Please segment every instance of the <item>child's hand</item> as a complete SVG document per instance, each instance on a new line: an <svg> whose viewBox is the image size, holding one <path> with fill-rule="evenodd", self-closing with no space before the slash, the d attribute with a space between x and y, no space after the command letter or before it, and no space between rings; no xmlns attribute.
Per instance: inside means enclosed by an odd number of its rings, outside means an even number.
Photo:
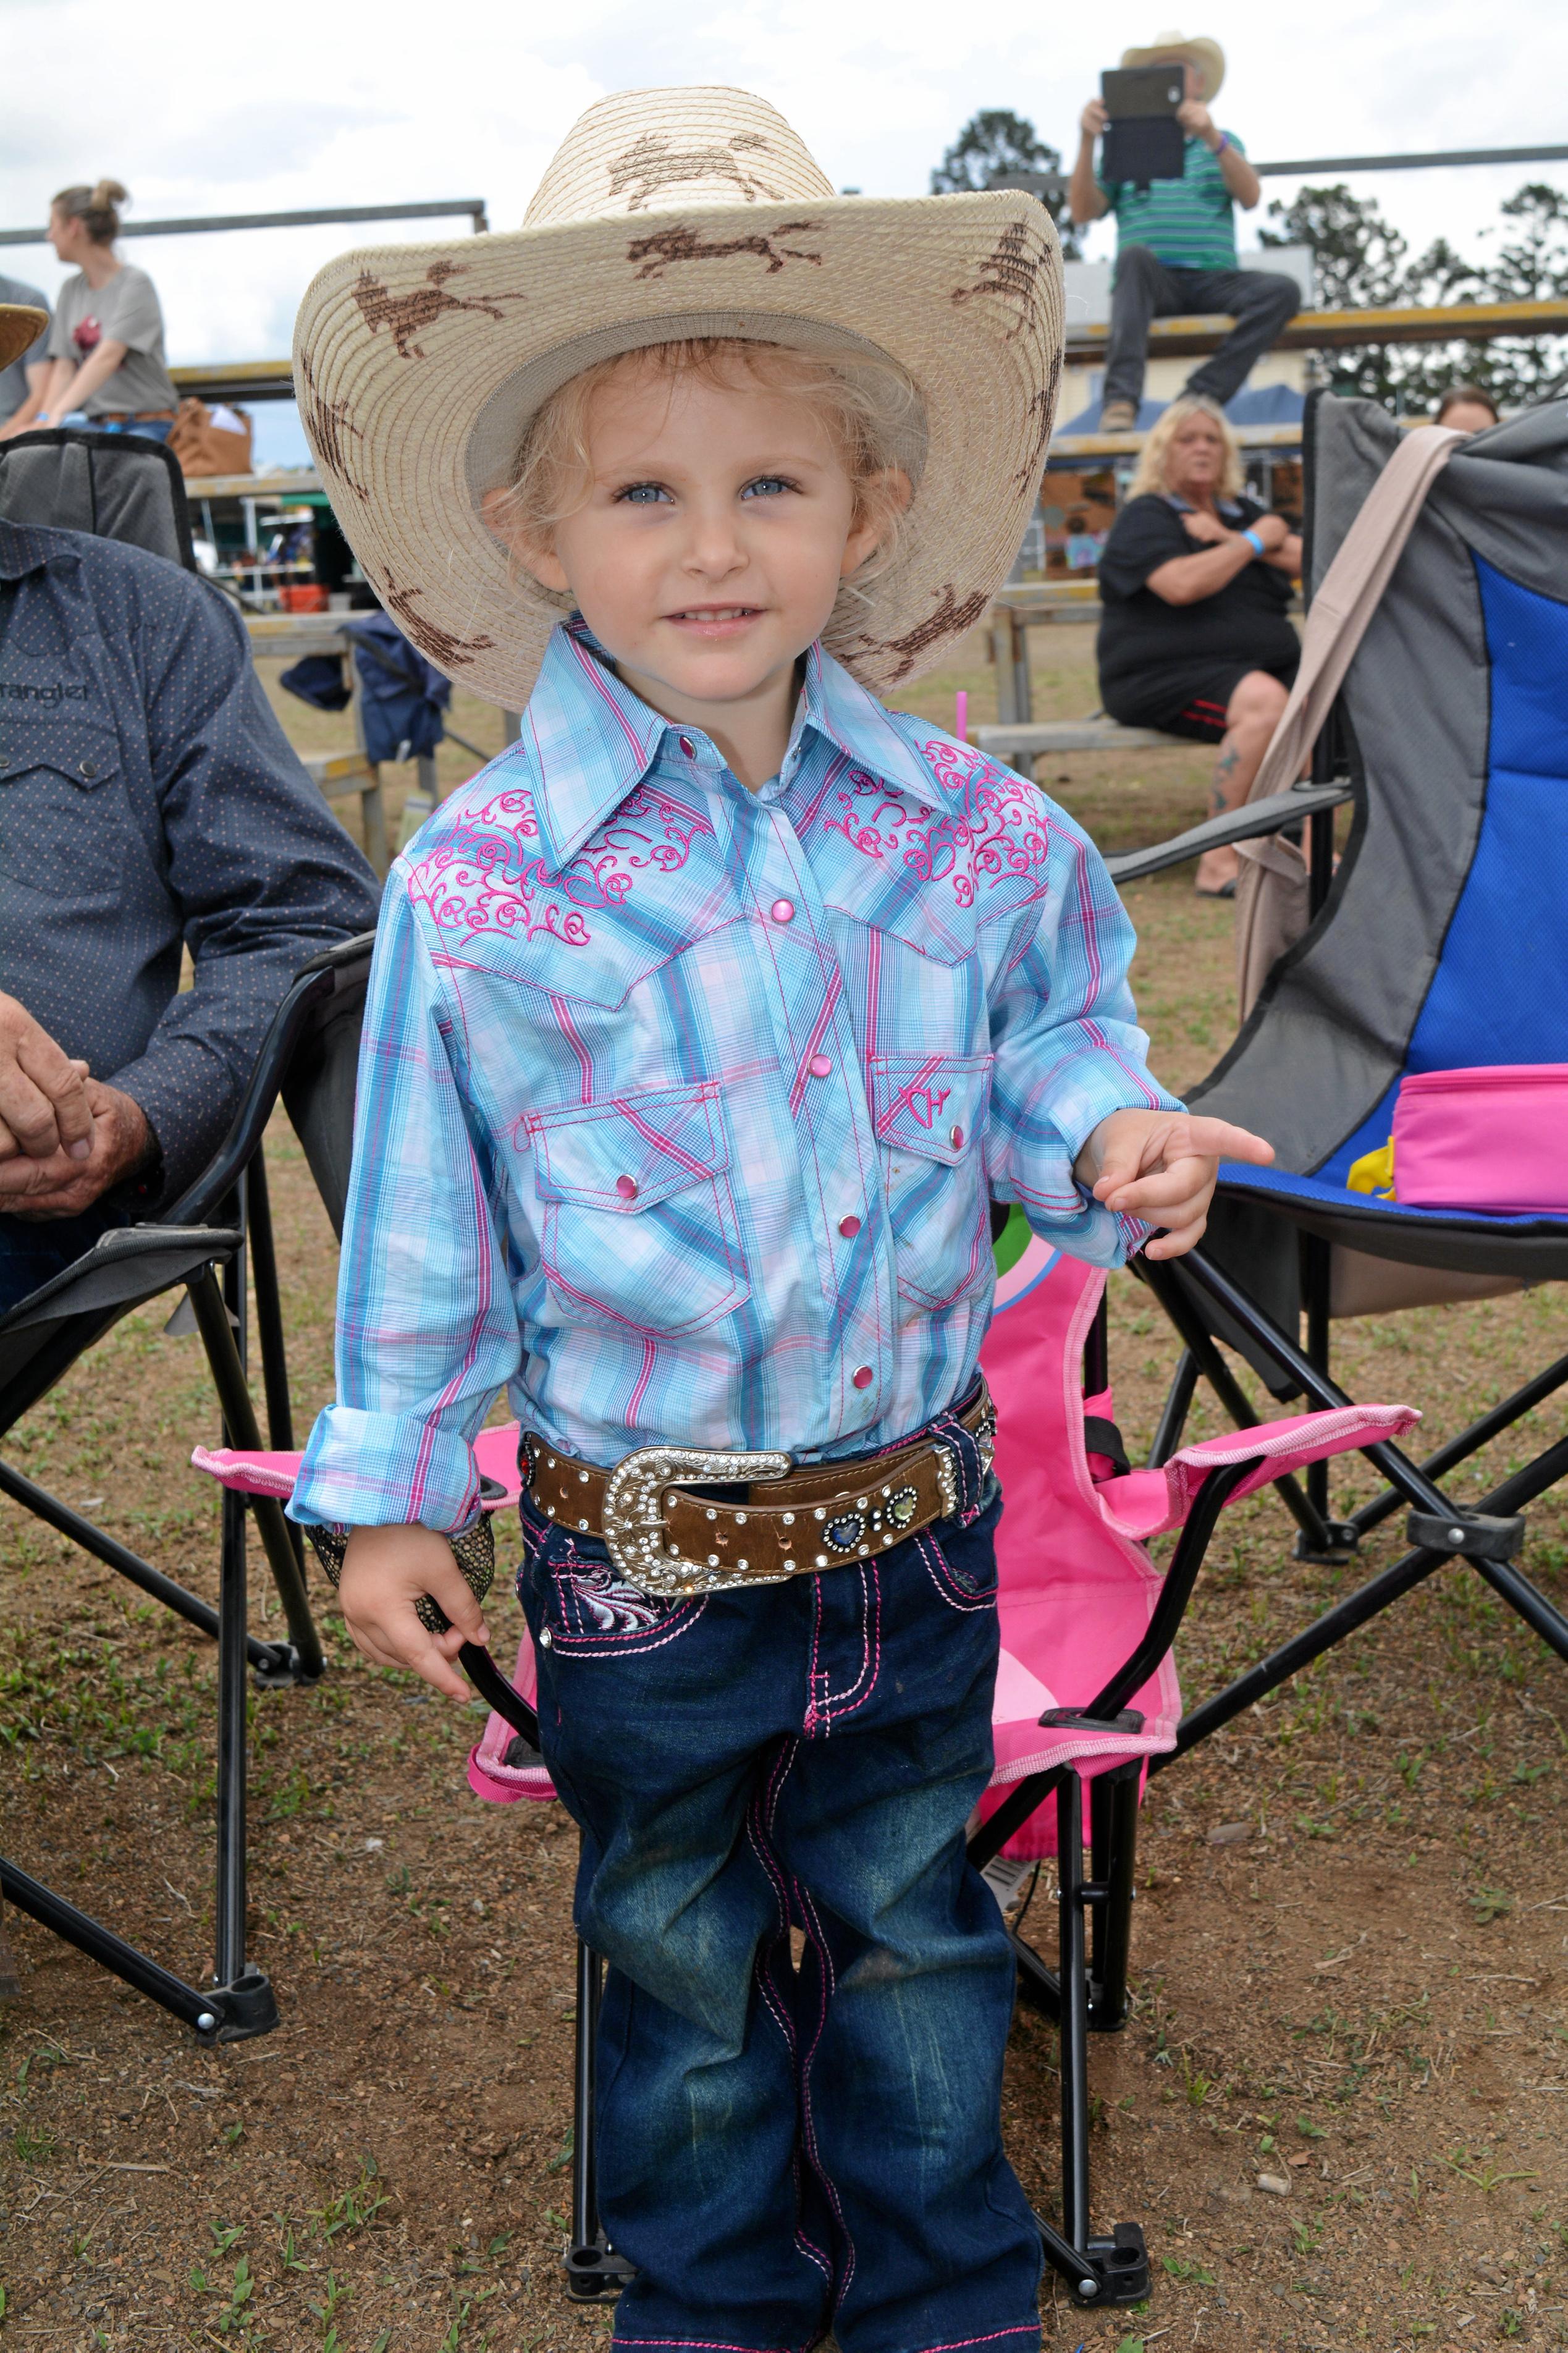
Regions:
<svg viewBox="0 0 1568 2353"><path fill-rule="evenodd" d="M1194 1248L1203 1234L1221 1157L1268 1166L1275 1156L1272 1145L1251 1133L1221 1120L1182 1113L1125 1110L1111 1113L1092 1131L1075 1165L1075 1172L1109 1209L1165 1229L1144 1247L1151 1259L1173 1258Z"/></svg>
<svg viewBox="0 0 1568 2353"><path fill-rule="evenodd" d="M489 1639L483 1615L444 1537L422 1525L358 1526L349 1536L338 1593L347 1628L358 1651L377 1664L413 1670L437 1689L460 1702L474 1695L453 1662L463 1641L485 1646ZM447 1634L433 1636L416 1615L415 1603L425 1593L434 1599L451 1623Z"/></svg>

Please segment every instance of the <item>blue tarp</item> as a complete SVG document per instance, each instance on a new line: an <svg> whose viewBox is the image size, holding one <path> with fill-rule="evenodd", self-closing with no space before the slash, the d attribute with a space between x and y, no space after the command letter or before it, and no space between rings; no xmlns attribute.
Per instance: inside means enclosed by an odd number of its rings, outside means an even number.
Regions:
<svg viewBox="0 0 1568 2353"><path fill-rule="evenodd" d="M1305 394L1286 385L1243 388L1226 406L1226 415L1235 426L1300 423L1304 414ZM1059 422L1056 429L1058 435L1085 435L1099 432L1103 396L1101 375L1092 378L1093 389L1089 404L1071 419ZM1145 398L1140 408L1136 429L1148 431L1169 403Z"/></svg>

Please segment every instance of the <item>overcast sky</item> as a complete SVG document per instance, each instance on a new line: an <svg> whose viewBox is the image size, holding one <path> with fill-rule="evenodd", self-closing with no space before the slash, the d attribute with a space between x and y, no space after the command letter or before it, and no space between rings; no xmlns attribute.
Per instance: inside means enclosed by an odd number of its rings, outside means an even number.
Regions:
<svg viewBox="0 0 1568 2353"><path fill-rule="evenodd" d="M271 0L183 13L125 7L124 0L0 0L0 226L40 223L58 186L111 174L132 190L132 218L479 195L496 229L516 226L545 162L577 113L603 91L646 83L723 80L757 89L790 117L835 183L879 195L924 193L930 169L967 116L986 105L1014 108L1064 149L1101 68L1163 28L1173 0L1147 11L940 5L931 0L465 0L461 8L342 0ZM1568 10L1560 0L1305 0L1299 5L1215 0L1188 28L1221 40L1229 67L1217 113L1259 159L1568 140ZM134 241L122 248L158 280L174 361L283 355L299 296L316 266L351 240L348 231L327 228ZM1440 232L1469 250L1502 197L1528 175L1568 182L1568 165L1369 175L1359 183L1417 244ZM47 246L0 248L0 268L52 291L62 275ZM275 414L263 444L284 457L285 417ZM1272 181L1264 195L1289 198L1293 183ZM394 223L363 241L400 236Z"/></svg>

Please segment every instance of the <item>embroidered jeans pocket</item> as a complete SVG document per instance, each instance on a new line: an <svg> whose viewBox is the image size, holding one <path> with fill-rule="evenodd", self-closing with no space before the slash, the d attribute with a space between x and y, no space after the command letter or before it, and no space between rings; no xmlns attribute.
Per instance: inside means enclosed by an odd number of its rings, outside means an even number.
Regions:
<svg viewBox="0 0 1568 2353"><path fill-rule="evenodd" d="M983 1142L994 1058L901 1054L873 1058L870 1067L873 1119L879 1145L901 1296L928 1308L946 1307L984 1283L990 1273L989 1209L984 1178Z"/></svg>
<svg viewBox="0 0 1568 2353"><path fill-rule="evenodd" d="M670 1336L703 1329L743 1303L751 1294L730 1175L728 1135L716 1082L530 1114L526 1124L535 1155L535 1186L542 1205L541 1250L544 1270L570 1321Z"/></svg>

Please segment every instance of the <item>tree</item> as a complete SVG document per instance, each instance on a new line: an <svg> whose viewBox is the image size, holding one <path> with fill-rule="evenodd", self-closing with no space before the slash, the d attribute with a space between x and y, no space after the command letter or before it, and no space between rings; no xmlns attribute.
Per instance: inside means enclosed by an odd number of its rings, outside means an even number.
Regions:
<svg viewBox="0 0 1568 2353"><path fill-rule="evenodd" d="M1005 184L1010 174L1041 174L1058 183L1057 187L1036 191L1057 224L1066 259L1080 259L1080 248L1071 226L1066 219L1066 185L1061 179L1061 153L1041 140L1031 121L1007 110L984 110L970 118L931 175L931 194L973 192Z"/></svg>
<svg viewBox="0 0 1568 2353"><path fill-rule="evenodd" d="M1525 185L1500 207L1504 220L1521 226L1489 260L1471 261L1441 238L1412 259L1405 238L1384 218L1375 200L1356 197L1343 184L1301 188L1291 204L1272 203L1268 209L1276 227L1259 230L1263 245L1306 244L1312 250L1318 304L1326 308L1415 307L1435 311L1459 302L1533 301L1568 294L1568 196L1541 183ZM1474 381L1503 406L1542 397L1562 372L1564 347L1552 342L1456 341L1441 344L1353 346L1323 354L1330 388L1375 398L1402 415L1426 409L1456 380ZM1479 232L1489 241L1504 233L1494 227Z"/></svg>

